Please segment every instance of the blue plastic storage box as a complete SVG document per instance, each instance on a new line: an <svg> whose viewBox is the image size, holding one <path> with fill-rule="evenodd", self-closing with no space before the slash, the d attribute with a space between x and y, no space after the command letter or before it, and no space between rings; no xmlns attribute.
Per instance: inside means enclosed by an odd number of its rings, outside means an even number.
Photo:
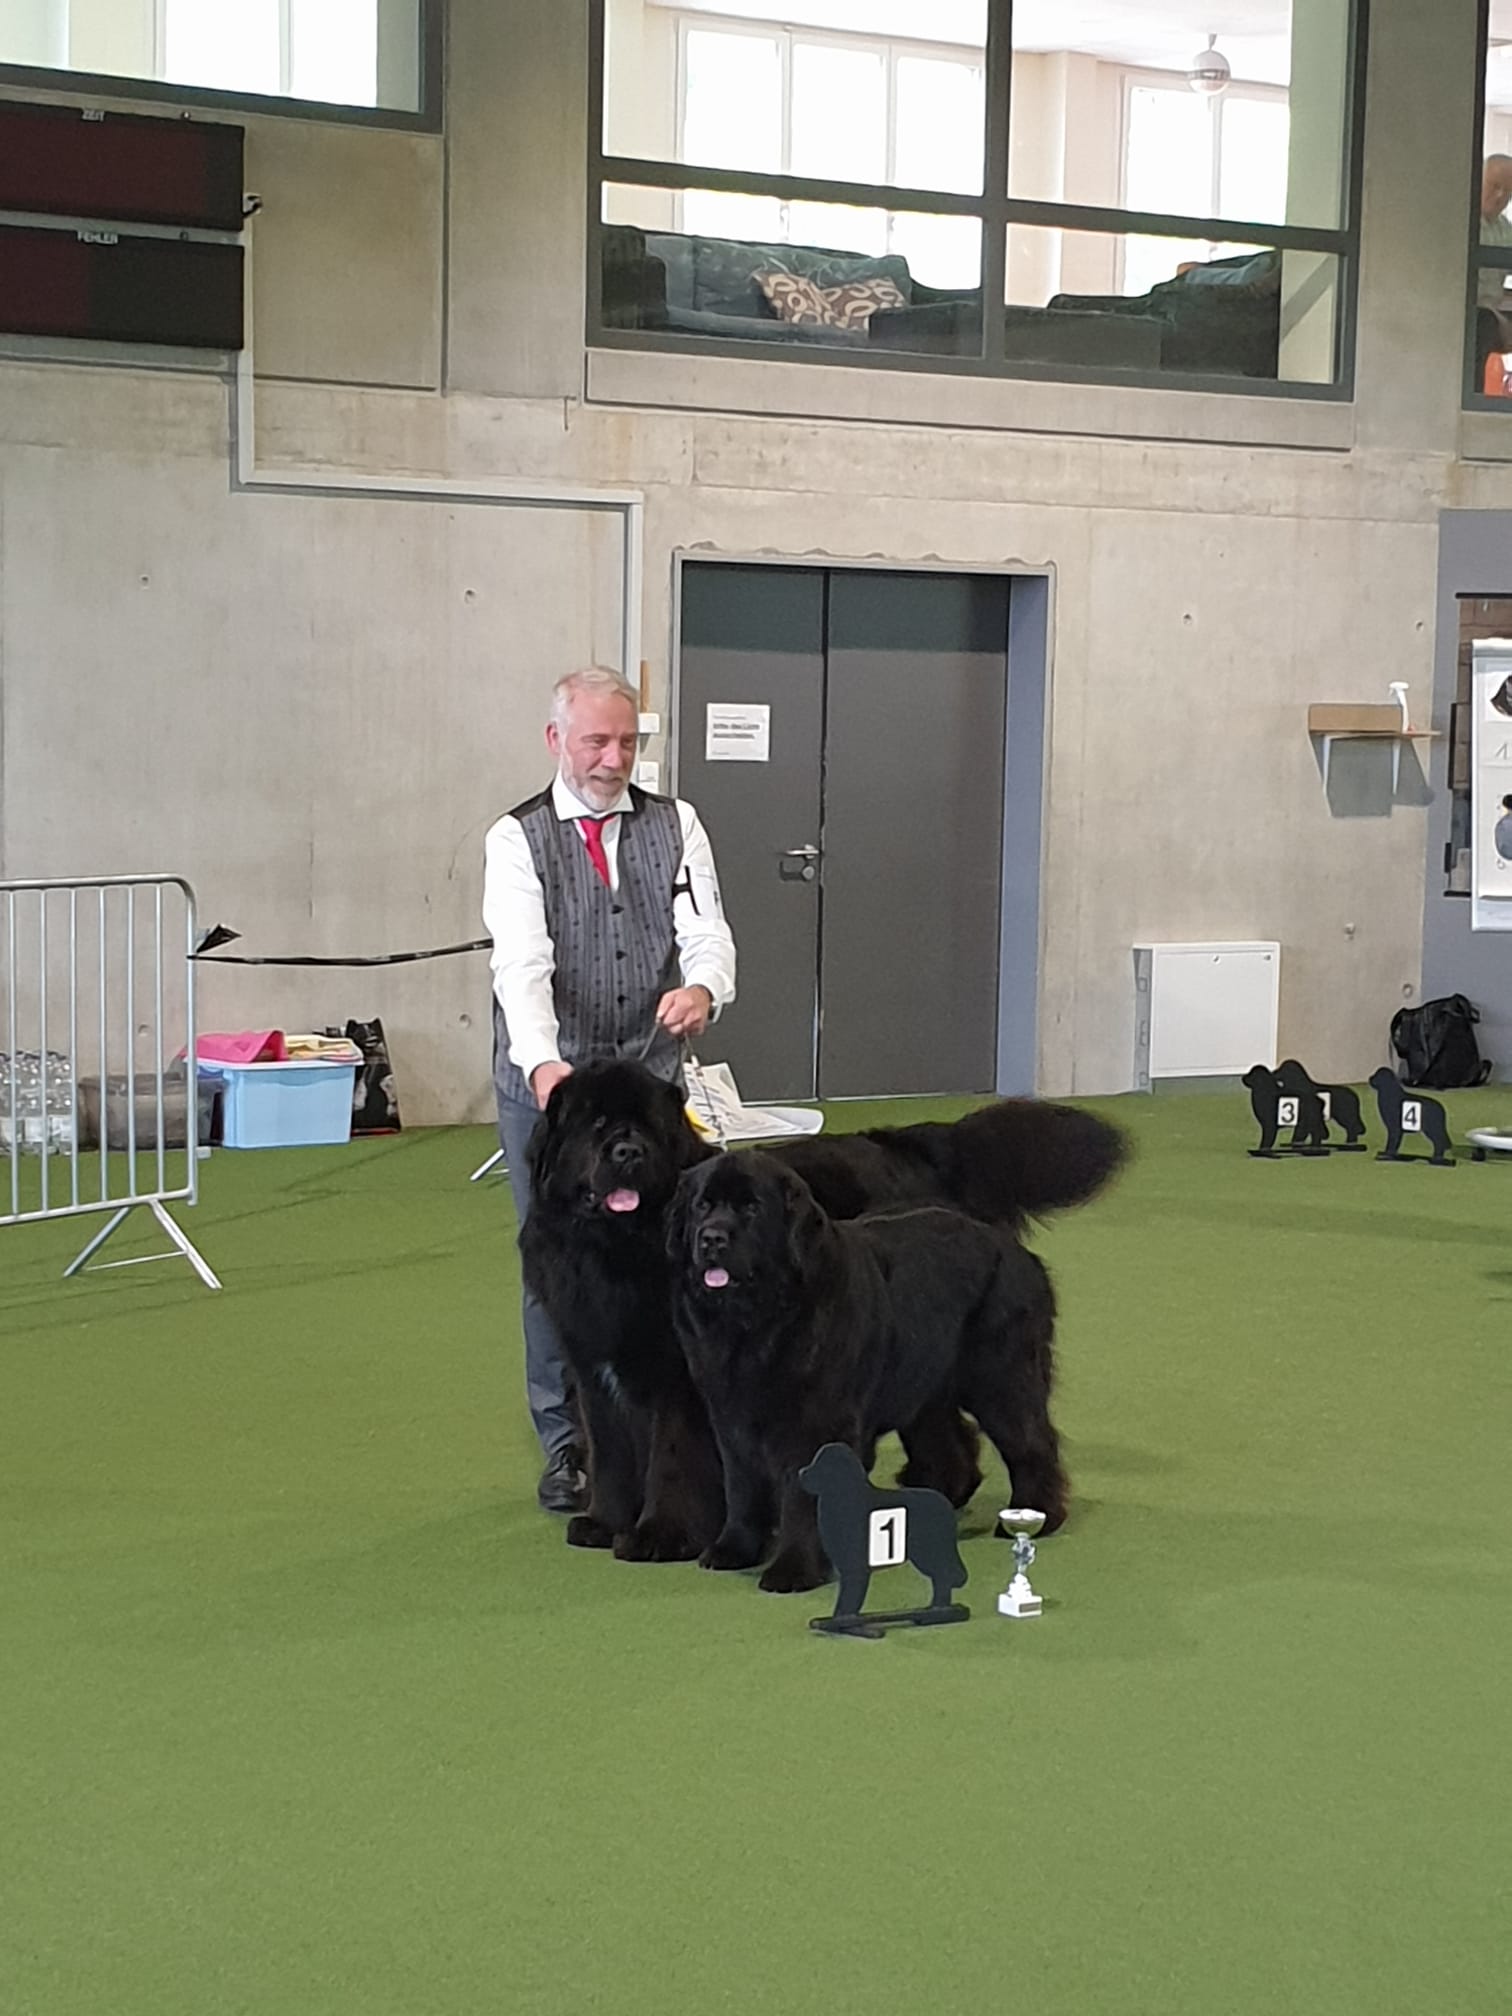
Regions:
<svg viewBox="0 0 1512 2016"><path fill-rule="evenodd" d="M217 1077L223 1085L223 1145L228 1148L249 1149L343 1144L350 1141L356 1065L313 1059L238 1064L201 1062L201 1075Z"/></svg>

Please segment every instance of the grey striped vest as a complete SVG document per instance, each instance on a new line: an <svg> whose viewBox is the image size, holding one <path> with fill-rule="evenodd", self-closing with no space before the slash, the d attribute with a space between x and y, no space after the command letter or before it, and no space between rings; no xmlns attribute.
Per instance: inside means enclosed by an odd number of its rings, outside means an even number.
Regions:
<svg viewBox="0 0 1512 2016"><path fill-rule="evenodd" d="M680 1044L655 1026L655 1008L662 995L681 983L672 907L684 848L675 801L630 787L631 809L621 816L617 861L619 888L611 892L594 868L577 823L558 819L549 788L515 808L543 891L546 923L555 951L553 993L563 1060L576 1065L597 1057L639 1056L650 1040L643 1062L660 1077L671 1080L680 1075ZM534 1095L508 1053L508 1036L502 1009L494 996L494 1081L500 1094L527 1105Z"/></svg>

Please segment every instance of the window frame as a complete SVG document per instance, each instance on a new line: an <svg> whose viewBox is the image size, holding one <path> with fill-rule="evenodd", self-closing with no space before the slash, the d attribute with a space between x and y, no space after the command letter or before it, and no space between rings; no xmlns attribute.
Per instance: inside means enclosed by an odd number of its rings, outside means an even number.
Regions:
<svg viewBox="0 0 1512 2016"><path fill-rule="evenodd" d="M419 44L417 54L420 105L418 109L361 106L287 96L227 90L75 69L0 62L0 84L49 99L80 96L123 100L190 111L225 112L432 133L443 130L445 37L443 0L415 0L419 11ZM280 20L280 68L287 75L287 7ZM154 0L156 29L161 33L166 11L165 0Z"/></svg>
<svg viewBox="0 0 1512 2016"><path fill-rule="evenodd" d="M981 196L694 166L612 153L605 149L605 0L589 0L586 340L590 348L646 351L956 376L1105 385L1345 404L1354 398L1365 84L1370 0L1350 0L1347 122L1343 166L1343 219L1337 228L1256 224L1252 220L1182 217L1081 204L1010 197L1007 139L1012 117L1012 0L988 0L985 70L984 185ZM602 196L606 185L671 191L710 190L853 207L975 217L982 227L982 347L973 357L781 347L770 343L605 326L602 313ZM1335 377L1327 384L1218 375L1034 363L1002 357L1008 226L1034 225L1063 231L1162 237L1328 254L1339 260L1340 296L1335 332ZM758 34L787 26L778 20L734 24ZM837 31L815 31L814 36L851 40ZM681 144L681 76L676 81ZM1124 149L1120 131L1120 184Z"/></svg>

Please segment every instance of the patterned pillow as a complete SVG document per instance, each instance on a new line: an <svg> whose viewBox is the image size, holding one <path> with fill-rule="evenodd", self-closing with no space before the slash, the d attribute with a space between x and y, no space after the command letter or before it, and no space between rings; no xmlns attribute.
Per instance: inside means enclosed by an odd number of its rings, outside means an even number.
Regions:
<svg viewBox="0 0 1512 2016"><path fill-rule="evenodd" d="M908 306L905 295L894 281L883 277L825 287L801 276L777 270L761 270L753 277L780 319L796 325L820 326L846 330L865 330L874 311Z"/></svg>

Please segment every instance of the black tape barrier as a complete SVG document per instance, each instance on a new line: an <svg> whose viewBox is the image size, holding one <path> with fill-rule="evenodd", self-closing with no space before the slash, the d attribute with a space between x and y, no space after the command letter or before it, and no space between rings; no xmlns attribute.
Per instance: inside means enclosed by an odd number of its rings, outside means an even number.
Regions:
<svg viewBox="0 0 1512 2016"><path fill-rule="evenodd" d="M432 960L492 949L492 940L486 938L443 947L378 955L341 957L302 955L263 957L221 954L217 948L240 940L240 934L222 925L217 925L205 933L192 956L197 963L219 963L250 967L280 966L284 967L368 968Z"/></svg>

